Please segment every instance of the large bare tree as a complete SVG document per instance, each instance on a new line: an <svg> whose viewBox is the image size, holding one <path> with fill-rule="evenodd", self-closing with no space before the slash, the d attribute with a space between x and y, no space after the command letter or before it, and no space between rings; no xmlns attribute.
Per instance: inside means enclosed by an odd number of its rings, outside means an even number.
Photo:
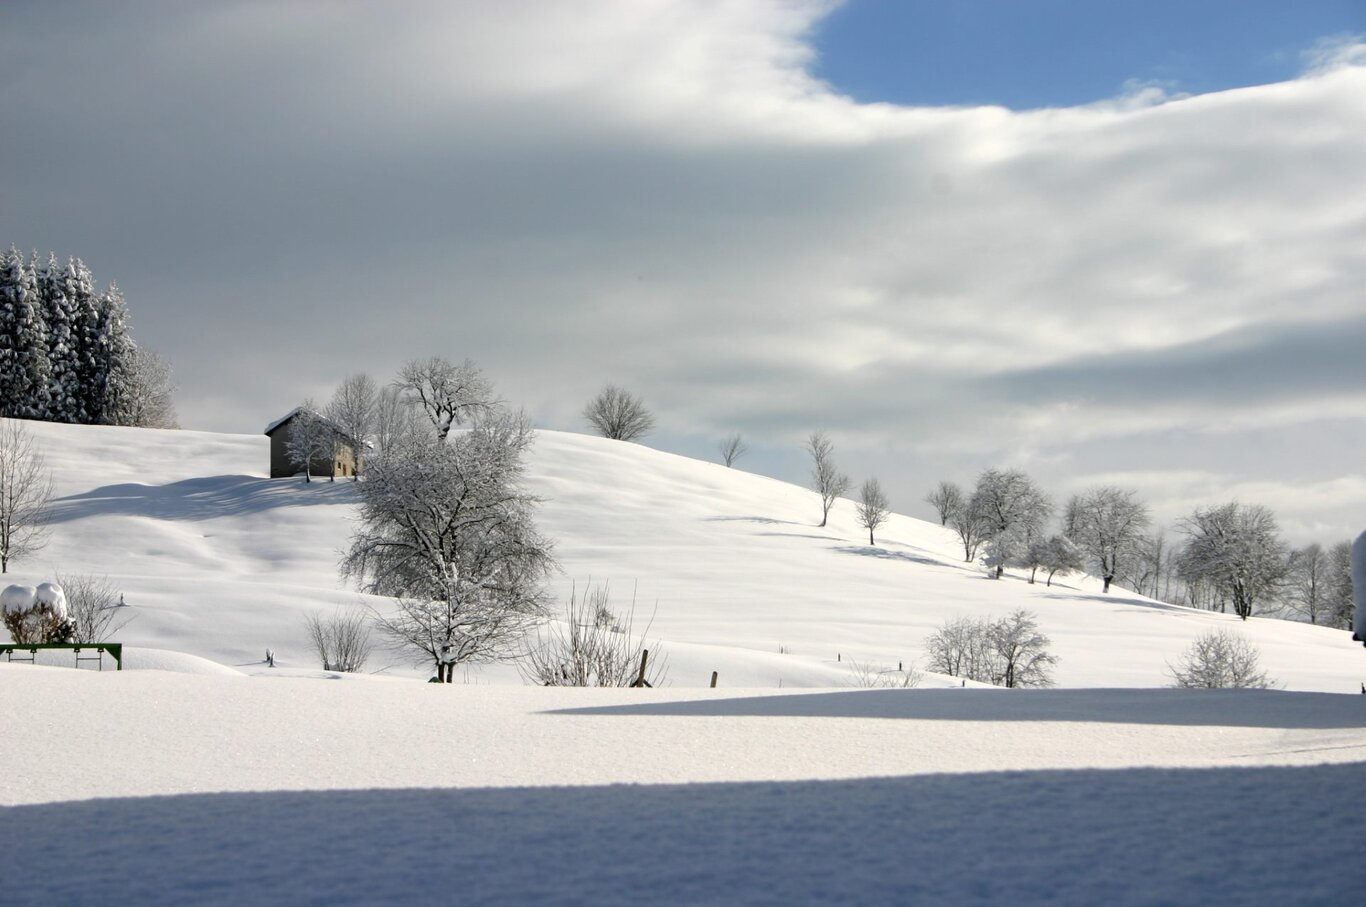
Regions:
<svg viewBox="0 0 1366 907"><path fill-rule="evenodd" d="M1232 603L1236 614L1244 620L1251 616L1257 604L1268 599L1280 589L1287 571L1288 551L1280 538L1278 526L1272 511L1260 505L1243 505L1235 502L1216 507L1198 509L1181 523L1181 529L1189 538L1181 556L1181 574L1190 581L1206 581Z"/></svg>
<svg viewBox="0 0 1366 907"><path fill-rule="evenodd" d="M829 512L836 500L848 491L850 484L849 477L839 471L833 462L833 444L824 432L818 431L810 435L806 444L806 451L812 460L812 468L810 478L812 489L821 497L822 517L819 527L827 526Z"/></svg>
<svg viewBox="0 0 1366 907"><path fill-rule="evenodd" d="M998 578L1002 575L1005 562L1023 553L1032 541L1040 535L1044 524L1052 514L1052 502L1025 473L1017 470L987 469L980 475L967 509L981 522L986 540L992 543L997 556L995 571Z"/></svg>
<svg viewBox="0 0 1366 907"><path fill-rule="evenodd" d="M603 437L616 440L634 441L648 434L655 427L655 420L641 399L628 391L615 385L609 385L586 404L583 414L586 421Z"/></svg>
<svg viewBox="0 0 1366 907"><path fill-rule="evenodd" d="M1115 577L1137 557L1144 538L1144 532L1150 521L1146 506L1138 499L1136 492L1112 486L1103 486L1090 489L1072 498L1067 507L1070 526L1069 537L1083 549L1097 567L1103 582L1103 592L1108 592Z"/></svg>
<svg viewBox="0 0 1366 907"><path fill-rule="evenodd" d="M375 433L375 425L379 391L376 382L368 374L358 373L346 377L334 393L326 412L327 418L352 440L355 454L357 479L363 469L365 452Z"/></svg>
<svg viewBox="0 0 1366 907"><path fill-rule="evenodd" d="M405 398L427 415L439 440L444 441L453 427L461 425L495 409L497 404L491 382L470 359L457 365L439 356L423 360L411 360L404 365L394 385L403 392Z"/></svg>
<svg viewBox="0 0 1366 907"><path fill-rule="evenodd" d="M47 515L53 492L53 483L42 456L32 438L20 421L0 418L0 573L7 572L11 561L33 554L45 544L47 537Z"/></svg>
<svg viewBox="0 0 1366 907"><path fill-rule="evenodd" d="M403 437L373 458L366 481L360 485L362 519L341 564L343 574L357 581L365 592L394 598L395 611L377 615L377 628L394 646L434 665L437 680L450 683L457 663L505 659L516 654L519 641L547 614L543 581L554 566L550 543L537 530L531 517L535 500L521 489L522 457L533 436L525 415L498 413L487 416L448 443L426 434Z"/></svg>

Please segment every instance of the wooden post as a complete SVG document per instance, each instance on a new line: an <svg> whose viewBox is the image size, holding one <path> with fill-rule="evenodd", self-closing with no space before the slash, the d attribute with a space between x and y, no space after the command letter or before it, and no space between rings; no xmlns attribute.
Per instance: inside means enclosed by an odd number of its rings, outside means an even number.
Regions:
<svg viewBox="0 0 1366 907"><path fill-rule="evenodd" d="M716 688L718 679L718 672L714 670L711 675L710 688Z"/></svg>
<svg viewBox="0 0 1366 907"><path fill-rule="evenodd" d="M630 686L634 688L645 687L652 687L646 679L646 675L649 653L648 649L643 649L638 677Z"/></svg>

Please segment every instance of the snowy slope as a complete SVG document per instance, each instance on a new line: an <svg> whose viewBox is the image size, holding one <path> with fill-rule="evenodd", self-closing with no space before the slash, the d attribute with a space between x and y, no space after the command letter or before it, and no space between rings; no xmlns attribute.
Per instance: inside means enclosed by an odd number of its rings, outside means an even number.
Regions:
<svg viewBox="0 0 1366 907"><path fill-rule="evenodd" d="M1357 691L1364 661L1346 633L1282 621L1234 618L1156 603L1121 591L1105 596L1091 579L1066 578L1049 589L1013 576L997 583L963 562L954 537L941 527L898 515L879 531L877 546L869 546L848 502L839 502L828 527L815 528L819 512L814 494L792 485L634 445L567 433L540 432L529 463L530 488L543 499L540 524L557 545L565 594L573 581L611 581L619 611L636 591L637 625L654 612L652 635L663 641L673 686L704 686L717 669L724 687L835 686L850 683L849 661L885 667L922 660L924 639L954 615L1002 615L1020 606L1034 611L1060 659L1056 679L1063 686L1164 686L1167 667L1196 635L1213 626L1235 625L1262 648L1267 669L1290 690ZM281 665L311 668L302 621L308 611L376 604L340 582L335 566L351 530L356 498L353 484L267 479L268 441L263 437L29 423L51 463L59 489L51 543L34 560L16 565L15 580L36 582L61 571L107 573L124 592L136 618L120 636L127 643L192 653L228 665L252 668L273 648ZM470 676L493 682L518 682L514 671L495 667ZM398 674L422 674L398 662ZM381 654L371 668L394 660Z"/></svg>

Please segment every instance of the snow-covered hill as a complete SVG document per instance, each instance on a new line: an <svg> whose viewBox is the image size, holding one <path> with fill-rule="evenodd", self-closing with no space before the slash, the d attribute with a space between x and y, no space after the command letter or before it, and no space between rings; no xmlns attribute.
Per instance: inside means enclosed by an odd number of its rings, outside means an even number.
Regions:
<svg viewBox="0 0 1366 907"><path fill-rule="evenodd" d="M1201 631L1236 619L1162 605L1081 580L1044 588L1013 577L997 583L959 562L954 539L936 525L896 516L869 547L847 503L819 530L815 497L798 487L634 446L568 434L540 433L529 474L565 572L559 583L610 580L624 608L632 588L670 656L672 689L582 690L521 686L509 668L485 670L452 687L381 676L320 672L305 647L303 617L312 610L385 604L344 588L334 570L355 513L355 485L265 479L265 438L33 424L59 484L51 544L11 578L41 580L59 571L105 573L124 591L133 621L124 632L126 672L0 664L0 877L4 904L105 903L112 897L148 904L419 903L441 898L480 903L1349 904L1366 884L1359 853L1366 826L1358 801L1366 722L1356 693L1366 659L1343 633L1266 619L1238 626L1262 648L1269 671L1299 692L1096 689L1002 692L994 689L816 690L771 688L850 685L852 660L886 667L920 658L924 638L946 618L1030 608L1053 639L1062 685L1092 687L1165 686L1167 662ZM277 650L281 668L260 665L266 647ZM722 688L703 688L715 669Z"/></svg>
<svg viewBox="0 0 1366 907"><path fill-rule="evenodd" d="M870 547L848 501L838 503L827 527L819 528L816 496L794 485L634 445L569 433L539 432L527 480L543 501L539 522L555 543L563 573L556 584L566 597L572 583L610 581L617 610L626 610L635 594L637 626L654 613L652 637L663 641L672 686L704 686L715 669L729 687L838 686L850 683L850 662L886 668L923 661L923 642L947 617L1003 615L1021 606L1035 612L1060 658L1055 677L1062 686L1165 686L1168 665L1199 634L1213 626L1235 626L1262 649L1266 668L1288 689L1355 692L1363 672L1361 653L1344 632L1275 620L1248 620L1157 603L1121 590L1102 596L1097 582L1083 576L1030 585L1017 575L996 582L963 561L956 539L941 526L894 515ZM268 440L255 436L28 423L53 471L58 493L50 543L38 556L13 568L14 581L39 581L61 572L107 574L125 595L133 620L119 636L134 645L182 651L234 666L258 666L270 647L283 667L315 668L305 640L304 617L310 611L383 604L343 585L335 567L354 524L355 485L267 478ZM518 682L515 671L498 667L472 673L481 681ZM370 667L392 662L398 674L423 672L382 653Z"/></svg>

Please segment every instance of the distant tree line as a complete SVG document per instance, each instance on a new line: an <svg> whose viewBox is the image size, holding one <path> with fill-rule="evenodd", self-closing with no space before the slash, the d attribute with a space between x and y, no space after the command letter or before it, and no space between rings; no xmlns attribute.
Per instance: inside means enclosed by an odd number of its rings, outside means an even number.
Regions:
<svg viewBox="0 0 1366 907"><path fill-rule="evenodd" d="M114 284L100 292L89 269L76 257L61 265L51 253L45 263L34 254L26 259L14 246L0 254L0 416L69 423L139 426L163 428L176 427L169 368L159 357L138 347L132 337L123 296Z"/></svg>
<svg viewBox="0 0 1366 907"><path fill-rule="evenodd" d="M1052 500L1023 471L986 469L969 492L951 481L940 481L926 497L942 524L957 534L967 563L980 559L996 577L1008 566L1028 570L1031 584L1040 570L1049 577L1087 569L1102 580L1106 593L1115 582L1160 601L1235 614L1244 619L1253 615L1300 618L1325 626L1352 630L1353 606L1350 540L1326 548L1316 543L1295 550L1282 539L1274 513L1266 507L1235 502L1197 509L1175 526L1180 539L1173 544L1162 530L1152 531L1149 511L1135 490L1099 485L1072 496L1059 515L1058 532L1047 531L1055 514Z"/></svg>

